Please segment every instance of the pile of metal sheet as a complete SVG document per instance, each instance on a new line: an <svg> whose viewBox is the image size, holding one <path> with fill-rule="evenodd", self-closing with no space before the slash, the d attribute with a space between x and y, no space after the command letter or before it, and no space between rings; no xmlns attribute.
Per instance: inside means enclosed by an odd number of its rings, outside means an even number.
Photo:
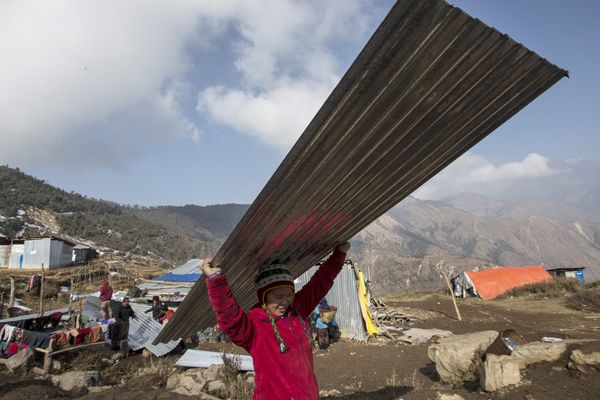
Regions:
<svg viewBox="0 0 600 400"><path fill-rule="evenodd" d="M297 277L329 253L336 244L348 240L443 169L567 74L564 70L552 64L507 36L441 0L398 0L394 6L214 258L214 262L225 270L233 291L241 305L247 308L255 301L253 278L259 265L277 259L287 264ZM174 318L158 337L160 341L186 336L213 323L214 319L203 282L197 282L177 311Z"/></svg>
<svg viewBox="0 0 600 400"><path fill-rule="evenodd" d="M150 314L145 313L150 307L146 305L139 305L131 302L131 307L133 308L136 318L130 320L128 338L128 342L129 348L135 351L145 348L156 356L162 356L174 350L180 342L180 339L172 340L166 343L153 344L153 342L163 328L163 325L153 319ZM82 313L92 319L97 319L101 318L100 307L100 300L96 297L87 297L85 303Z"/></svg>

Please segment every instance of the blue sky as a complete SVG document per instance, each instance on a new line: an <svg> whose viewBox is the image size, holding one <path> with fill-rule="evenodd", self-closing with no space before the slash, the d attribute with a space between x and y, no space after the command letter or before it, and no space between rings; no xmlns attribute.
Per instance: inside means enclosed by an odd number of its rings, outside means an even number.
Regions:
<svg viewBox="0 0 600 400"><path fill-rule="evenodd" d="M318 1L264 0L170 1L129 1L30 3L6 0L0 4L0 136L0 164L9 164L63 189L122 203L149 205L251 203L267 180L393 4L389 1L346 0ZM474 192L488 185L507 184L561 175L555 164L570 159L600 159L599 75L600 67L600 2L576 0L567 3L532 0L526 1L457 0L451 3L515 39L571 73L512 119L416 193L423 198L440 198L464 187Z"/></svg>

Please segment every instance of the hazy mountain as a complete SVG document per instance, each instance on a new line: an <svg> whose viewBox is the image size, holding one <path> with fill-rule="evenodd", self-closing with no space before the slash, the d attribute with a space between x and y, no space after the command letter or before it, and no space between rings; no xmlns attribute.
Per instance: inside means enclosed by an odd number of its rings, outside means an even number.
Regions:
<svg viewBox="0 0 600 400"><path fill-rule="evenodd" d="M380 293L407 290L427 290L443 288L444 284L441 272L451 275L461 271L487 268L495 266L543 264L548 267L562 267L585 266L587 279L600 279L600 226L596 215L580 208L581 203L590 209L600 201L593 190L585 195L563 193L563 197L572 201L544 200L496 200L479 195L463 194L441 201L423 201L409 197L371 224L352 239L351 258L371 274L375 290ZM63 191L9 167L0 167L0 233L9 236L20 234L61 234L95 243L100 246L142 254L157 254L175 265L193 257L204 257L213 255L247 210L249 205L228 204L203 207L191 205L151 207L124 206Z"/></svg>
<svg viewBox="0 0 600 400"><path fill-rule="evenodd" d="M550 202L536 210L532 208L529 216L513 210L526 210L521 206L479 197L481 201L478 205L475 196L467 196L469 202L456 202L466 209L465 203L479 214L470 213L439 202L422 201L412 198L408 198L369 226L354 238L353 260L371 267L375 289L388 292L392 286L404 290L442 287L443 282L439 271L458 271L471 270L475 267L484 268L494 265L544 265L549 268L583 266L587 267L586 275L588 279L600 279L600 224L582 219L572 219L570 217L586 213L574 211L567 205L557 204L557 210L551 210ZM573 211L569 217L562 218L565 222L543 216L543 214L556 214L561 210Z"/></svg>

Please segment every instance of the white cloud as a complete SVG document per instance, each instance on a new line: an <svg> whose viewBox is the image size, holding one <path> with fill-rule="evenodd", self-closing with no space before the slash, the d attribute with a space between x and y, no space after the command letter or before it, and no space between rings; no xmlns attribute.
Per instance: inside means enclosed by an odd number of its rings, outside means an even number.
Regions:
<svg viewBox="0 0 600 400"><path fill-rule="evenodd" d="M174 88L169 85L189 67L184 50L185 40L193 33L198 19L182 2L179 8L172 3L142 0L126 2L111 1L97 2L3 2L0 8L0 110L1 139L0 158L4 161L26 163L28 159L50 158L62 155L71 141L83 142L89 131L110 131L111 126L122 126L124 130L115 134L114 142L119 143L119 135L130 135L146 125L133 116L149 115L163 127L163 135L182 137L194 137L198 135L197 129L179 110Z"/></svg>
<svg viewBox="0 0 600 400"><path fill-rule="evenodd" d="M243 3L233 19L242 39L236 44L236 67L243 77L243 84L236 87L210 86L199 94L197 111L216 122L231 127L240 133L252 135L267 144L285 149L290 147L309 123L339 79L341 70L334 54L336 46L361 39L365 40L368 29L373 23L373 8L368 8L366 3L360 0L323 2L315 1L296 2L292 1L273 0L266 2L270 7L251 7L247 3Z"/></svg>
<svg viewBox="0 0 600 400"><path fill-rule="evenodd" d="M199 111L206 110L215 121L229 125L236 130L256 137L265 143L282 148L289 148L315 114L323 100L329 93L328 88L310 81L292 81L278 87L255 94L248 91L236 90L227 90L222 87L211 87L202 92L199 101Z"/></svg>
<svg viewBox="0 0 600 400"><path fill-rule="evenodd" d="M458 159L415 192L414 196L421 199L438 199L466 192L484 194L506 190L515 185L558 174L560 171L552 168L547 158L536 153L529 154L521 161L515 161L499 165L495 165L483 157L467 153Z"/></svg>
<svg viewBox="0 0 600 400"><path fill-rule="evenodd" d="M241 0L200 1L192 0L147 0L88 2L28 2L7 0L0 3L0 147L0 162L23 166L43 162L51 163L80 154L73 146L92 147L98 154L85 160L108 165L125 158L123 148L132 143L142 143L146 140L198 140L202 130L194 121L198 115L186 115L192 108L183 102L200 99L198 106L208 118L279 147L288 147L302 131L335 84L340 72L333 42L340 46L366 37L374 7L363 0L336 0L324 3L319 1L265 0L258 3ZM197 97L191 90L196 82L185 81L199 75L215 60L200 51L233 52L239 82L221 88L222 82L211 84ZM218 39L227 49L215 46Z"/></svg>

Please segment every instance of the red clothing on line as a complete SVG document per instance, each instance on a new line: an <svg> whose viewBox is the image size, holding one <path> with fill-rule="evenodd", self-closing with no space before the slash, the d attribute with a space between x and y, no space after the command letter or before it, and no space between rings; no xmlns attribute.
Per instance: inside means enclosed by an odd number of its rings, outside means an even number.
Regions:
<svg viewBox="0 0 600 400"><path fill-rule="evenodd" d="M279 344L269 318L258 303L247 314L240 308L229 287L225 275L221 275L206 280L210 300L217 317L218 324L232 342L244 348L253 358L256 388L253 398L273 400L282 399L319 399L318 386L314 372L312 348L297 314L290 308L286 316L276 319L276 325L284 342L290 348L284 353L279 353ZM320 301L333 285L333 281L340 271L345 259L345 253L336 250L314 275L308 283L295 295L293 305L297 309L304 321L306 328L311 329L307 319Z"/></svg>

